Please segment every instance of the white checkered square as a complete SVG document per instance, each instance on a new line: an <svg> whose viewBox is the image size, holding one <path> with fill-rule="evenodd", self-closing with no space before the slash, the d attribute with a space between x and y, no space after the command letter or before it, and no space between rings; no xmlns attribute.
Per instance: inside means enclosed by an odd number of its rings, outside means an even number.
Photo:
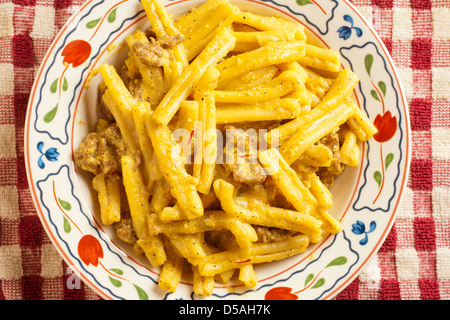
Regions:
<svg viewBox="0 0 450 320"><path fill-rule="evenodd" d="M398 73L401 80L402 85L407 99L409 99L413 98L414 94L413 87L414 89L413 82L413 70L410 68L398 68Z"/></svg>
<svg viewBox="0 0 450 320"><path fill-rule="evenodd" d="M438 219L450 219L450 188L436 187L432 190L433 216L433 218Z"/></svg>
<svg viewBox="0 0 450 320"><path fill-rule="evenodd" d="M18 280L23 276L22 261L21 249L19 245L12 245L10 246L0 246L0 279L11 280Z"/></svg>
<svg viewBox="0 0 450 320"><path fill-rule="evenodd" d="M404 41L409 41L413 40L413 30L412 21L411 16L412 18L412 12L411 8L393 8L393 17L392 36L392 40L397 41L395 40Z"/></svg>
<svg viewBox="0 0 450 320"><path fill-rule="evenodd" d="M19 199L17 187L14 185L7 186L0 186L0 218L11 219L18 219L21 215L19 207Z"/></svg>
<svg viewBox="0 0 450 320"><path fill-rule="evenodd" d="M371 260L362 271L359 275L359 280L367 285L368 289L374 290L378 290L380 286L381 276L381 271L378 262L377 256L374 256Z"/></svg>
<svg viewBox="0 0 450 320"><path fill-rule="evenodd" d="M450 129L441 127L431 128L431 137L432 155L433 159L440 160L450 160Z"/></svg>
<svg viewBox="0 0 450 320"><path fill-rule="evenodd" d="M450 99L450 67L445 68L432 68L432 99Z"/></svg>
<svg viewBox="0 0 450 320"><path fill-rule="evenodd" d="M414 217L414 194L413 190L407 187L406 187L404 191L404 192L401 203L397 212L396 219L400 220L401 219L413 219Z"/></svg>
<svg viewBox="0 0 450 320"><path fill-rule="evenodd" d="M0 159L3 158L7 158L11 159L16 158L17 154L16 153L16 134L15 125L11 124L7 124L3 125L0 125Z"/></svg>
<svg viewBox="0 0 450 320"><path fill-rule="evenodd" d="M437 248L436 251L436 271L437 279L441 281L449 281L450 279L450 248Z"/></svg>
<svg viewBox="0 0 450 320"><path fill-rule="evenodd" d="M431 9L433 24L433 40L450 40L450 18L449 20L450 14L450 8L433 8Z"/></svg>
<svg viewBox="0 0 450 320"><path fill-rule="evenodd" d="M63 276L63 266L61 257L55 248L52 244L46 244L42 246L42 254L41 259L42 267L41 276L47 278L52 278L59 277Z"/></svg>
<svg viewBox="0 0 450 320"><path fill-rule="evenodd" d="M0 95L14 95L14 68L13 64L7 63L0 63Z"/></svg>
<svg viewBox="0 0 450 320"><path fill-rule="evenodd" d="M55 22L55 10L53 7L36 5L35 8L35 16L40 18L38 19L34 19L33 29L30 35L34 38L43 38L52 39L56 31Z"/></svg>
<svg viewBox="0 0 450 320"><path fill-rule="evenodd" d="M402 281L417 280L419 279L419 270L420 262L419 258L415 249L411 248L405 248L401 249L397 249L395 253L398 280Z"/></svg>
<svg viewBox="0 0 450 320"><path fill-rule="evenodd" d="M14 34L13 18L14 4L12 3L3 3L5 4L0 4L0 38L5 37L12 37Z"/></svg>

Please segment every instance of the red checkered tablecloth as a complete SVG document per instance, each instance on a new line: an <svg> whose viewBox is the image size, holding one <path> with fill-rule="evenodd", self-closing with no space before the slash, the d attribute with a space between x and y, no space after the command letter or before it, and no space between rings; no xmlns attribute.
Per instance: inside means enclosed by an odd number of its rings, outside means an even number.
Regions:
<svg viewBox="0 0 450 320"><path fill-rule="evenodd" d="M450 38L450 0L353 0L352 2L373 25L391 53L404 87L410 110L413 143L411 171L403 202L392 230L380 250L358 277L335 299L358 300L448 300L450 296ZM73 274L52 245L37 216L28 187L24 161L24 126L28 99L35 74L52 40L68 18L82 5L83 0L0 0L0 300L27 300L31 299L50 300L90 300L101 299L85 284L67 286L67 279L73 284Z"/></svg>

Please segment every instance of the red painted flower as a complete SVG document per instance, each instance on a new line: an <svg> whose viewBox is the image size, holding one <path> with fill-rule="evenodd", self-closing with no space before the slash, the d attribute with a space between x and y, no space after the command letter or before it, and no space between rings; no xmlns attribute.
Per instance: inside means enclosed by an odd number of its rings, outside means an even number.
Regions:
<svg viewBox="0 0 450 320"><path fill-rule="evenodd" d="M99 259L103 258L103 251L100 243L94 236L90 235L84 235L80 240L78 244L78 254L82 261L87 265L91 264L96 267L99 263Z"/></svg>
<svg viewBox="0 0 450 320"><path fill-rule="evenodd" d="M273 288L267 292L265 296L265 300L298 300L298 296L292 293L291 294L292 289L288 287L275 287L277 288Z"/></svg>
<svg viewBox="0 0 450 320"><path fill-rule="evenodd" d="M379 142L381 143L385 142L389 140L393 137L396 132L397 128L397 120L395 116L393 118L390 111L387 111L382 117L379 113L377 116L374 121L374 126L378 129L378 133L374 135L374 139Z"/></svg>
<svg viewBox="0 0 450 320"><path fill-rule="evenodd" d="M61 55L64 57L63 64L72 64L73 68L77 67L86 61L89 57L91 53L91 47L89 43L83 40L74 40L67 44L63 50Z"/></svg>

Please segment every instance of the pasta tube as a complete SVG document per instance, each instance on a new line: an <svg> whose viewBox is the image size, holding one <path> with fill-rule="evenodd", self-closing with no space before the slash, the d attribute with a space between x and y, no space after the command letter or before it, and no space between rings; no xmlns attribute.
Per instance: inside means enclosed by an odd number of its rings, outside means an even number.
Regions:
<svg viewBox="0 0 450 320"><path fill-rule="evenodd" d="M264 226L298 231L310 236L314 242L320 241L322 232L321 227L322 222L307 214L289 210L269 206L259 202L254 204L240 200L240 205L233 200L234 186L220 178L214 182L214 190L221 203L223 209L228 215L247 222L247 223Z"/></svg>
<svg viewBox="0 0 450 320"><path fill-rule="evenodd" d="M226 215L223 211L207 211L203 216L198 218L178 221L174 221L169 223L164 223L159 220L156 214L151 214L149 221L149 230L150 234L155 235L162 233L172 233L195 234L212 230L228 229L235 237L237 242L241 248L248 248L252 242L257 241L257 234L251 225L240 220Z"/></svg>
<svg viewBox="0 0 450 320"><path fill-rule="evenodd" d="M167 125L178 110L181 103L191 92L191 88L196 85L205 72L208 67L214 65L222 59L233 47L235 43L235 39L228 29L223 29L205 48L196 58L192 63L187 66L183 72L170 89L156 109L153 115L154 120L159 124Z"/></svg>
<svg viewBox="0 0 450 320"><path fill-rule="evenodd" d="M214 95L216 102L223 103L253 103L264 102L279 98L295 90L305 90L304 84L301 84L298 79L299 77L296 72L288 70L281 73L280 75L263 86L259 86L253 89L242 91L229 91L215 90Z"/></svg>
<svg viewBox="0 0 450 320"><path fill-rule="evenodd" d="M98 197L100 205L101 220L104 225L110 225L116 222L120 221L121 215L121 206L120 187L120 183L119 179L116 175L112 176L108 175L100 174L95 176L92 182L93 183L93 187L98 193Z"/></svg>
<svg viewBox="0 0 450 320"><path fill-rule="evenodd" d="M282 42L270 43L257 49L230 57L217 65L217 68L221 73L218 84L219 87L223 86L227 82L249 71L285 62L296 61L300 59L304 54L304 41L284 41Z"/></svg>
<svg viewBox="0 0 450 320"><path fill-rule="evenodd" d="M152 142L159 164L162 173L165 179L171 185L171 192L181 209L185 212L188 217L197 217L203 215L203 208L201 200L197 192L196 185L198 180L189 175L186 170L184 164L184 158L181 147L174 140L171 130L167 126L156 124L150 113L147 120L148 125L147 130Z"/></svg>
<svg viewBox="0 0 450 320"><path fill-rule="evenodd" d="M292 237L285 241L270 243L255 243L247 250L235 249L208 255L198 266L200 275L207 276L211 276L248 265L269 262L286 258L290 256L304 252L309 244L308 236L303 235Z"/></svg>

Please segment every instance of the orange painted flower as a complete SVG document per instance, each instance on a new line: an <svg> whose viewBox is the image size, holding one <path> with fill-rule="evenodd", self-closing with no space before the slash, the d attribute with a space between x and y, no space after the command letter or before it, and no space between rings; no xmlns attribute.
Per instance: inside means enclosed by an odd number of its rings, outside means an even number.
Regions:
<svg viewBox="0 0 450 320"><path fill-rule="evenodd" d="M94 236L90 235L84 235L80 240L78 244L78 254L82 261L87 265L91 264L96 267L98 267L99 259L103 258L103 251L100 242Z"/></svg>
<svg viewBox="0 0 450 320"><path fill-rule="evenodd" d="M381 143L386 142L392 138L396 132L397 128L397 120L395 116L393 118L390 111L387 111L382 117L379 113L377 116L374 121L374 126L378 129L378 133L374 135L374 139L379 142Z"/></svg>
<svg viewBox="0 0 450 320"><path fill-rule="evenodd" d="M74 40L67 44L63 50L61 54L64 57L63 64L72 64L73 68L77 67L86 61L89 57L91 53L91 45L87 42L83 40Z"/></svg>
<svg viewBox="0 0 450 320"><path fill-rule="evenodd" d="M292 293L291 294L292 289L288 287L275 287L268 291L265 296L265 300L298 300L298 296Z"/></svg>

